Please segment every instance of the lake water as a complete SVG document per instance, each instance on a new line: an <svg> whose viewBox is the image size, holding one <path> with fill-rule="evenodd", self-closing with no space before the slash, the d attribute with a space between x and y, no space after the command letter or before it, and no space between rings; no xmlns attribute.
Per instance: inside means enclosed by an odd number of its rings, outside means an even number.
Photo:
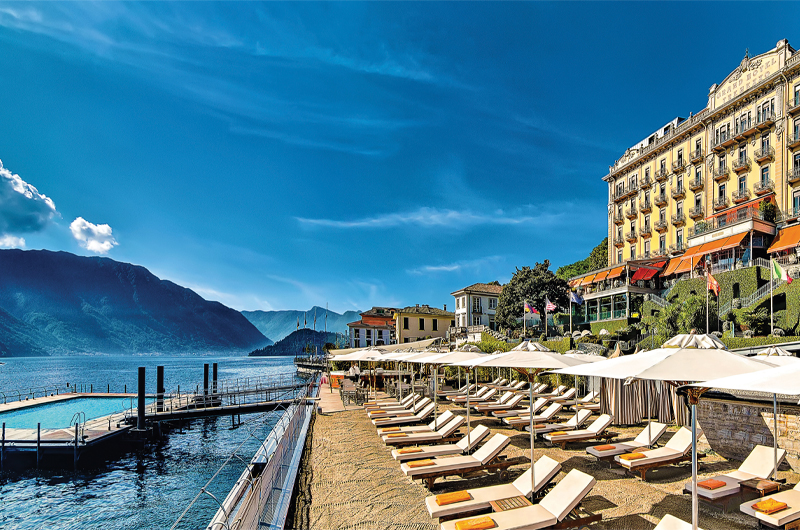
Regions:
<svg viewBox="0 0 800 530"><path fill-rule="evenodd" d="M232 429L230 417L197 420L181 431L174 431L161 440L141 450L123 452L108 461L77 470L35 470L0 473L0 529L168 529L212 476L235 450L246 463L267 436L280 413L275 413L242 416L242 425ZM156 365L165 365L165 386L168 391L181 387L187 389L203 382L203 363L219 362L219 379L229 379L295 372L291 357L197 356L115 356L98 355L4 359L5 365L0 366L0 392L22 388L85 383L105 392L108 384L119 392L125 384L130 391L136 388L137 367L147 367L147 392L155 392ZM216 511L216 502L207 495L202 495L179 528L203 529ZM223 499L245 467L238 459L233 459L207 489L219 499Z"/></svg>

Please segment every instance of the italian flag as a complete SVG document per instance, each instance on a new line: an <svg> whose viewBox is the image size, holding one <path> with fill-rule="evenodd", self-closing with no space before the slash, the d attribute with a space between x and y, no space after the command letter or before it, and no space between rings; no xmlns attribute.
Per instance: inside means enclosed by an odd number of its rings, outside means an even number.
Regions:
<svg viewBox="0 0 800 530"><path fill-rule="evenodd" d="M787 284L791 284L792 279L784 269L773 259L771 262L772 278L777 279L781 279L787 282Z"/></svg>

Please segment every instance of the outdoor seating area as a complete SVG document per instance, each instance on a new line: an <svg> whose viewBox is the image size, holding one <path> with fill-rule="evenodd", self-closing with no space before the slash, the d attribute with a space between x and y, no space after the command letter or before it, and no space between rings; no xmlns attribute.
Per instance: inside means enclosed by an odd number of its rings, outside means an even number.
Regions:
<svg viewBox="0 0 800 530"><path fill-rule="evenodd" d="M756 528L760 524L777 528L800 519L800 490L791 489L797 478L775 482L786 450L757 445L744 462L729 461L709 451L700 426L696 425L695 406L705 391L736 377L757 381L776 366L726 351L712 336L676 336L662 348L590 364L551 352L531 351L492 355L456 352L418 356L419 364L441 360L431 372L435 376L442 364L465 369L465 384L447 394L434 392L434 399L397 395L394 401L376 393L360 414L362 421L372 423L377 450L394 464L393 471L427 492L422 502L434 528L635 528L629 524L638 517L644 528L699 528L697 517L700 497L703 510L715 509L720 499L740 507L727 513L726 526L720 526L711 518L701 518L704 528ZM670 425L648 418L645 425L616 425L612 404L602 402L611 394L594 391L580 392L580 385L550 385L532 379L543 372L559 377L599 377L613 380L676 381L686 394L694 427ZM477 366L515 369L524 378L509 382L501 378L475 382ZM637 502L620 504L610 498L637 498L645 490L653 499L649 509ZM660 501L681 507L662 510ZM592 496L598 486L606 500ZM386 417L374 417L378 406ZM641 393L649 386L631 386ZM625 512L626 507L636 506L636 513ZM703 367L702 356L713 366ZM685 383L694 380L699 389Z"/></svg>

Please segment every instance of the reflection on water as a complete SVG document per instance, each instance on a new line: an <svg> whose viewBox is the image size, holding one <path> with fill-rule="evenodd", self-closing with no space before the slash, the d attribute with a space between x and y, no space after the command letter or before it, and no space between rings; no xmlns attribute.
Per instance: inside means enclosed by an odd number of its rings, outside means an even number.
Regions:
<svg viewBox="0 0 800 530"><path fill-rule="evenodd" d="M168 529L237 446L243 460L248 461L268 434L280 412L267 414L242 416L242 425L232 430L230 417L198 420L180 430L175 430L161 440L140 449L119 453L109 461L93 463L77 472L70 470L31 471L0 474L0 529ZM148 393L155 390L155 365L164 365L169 389L202 380L202 363L220 362L220 378L256 376L293 371L292 358L222 358L154 356L132 358L117 356L93 356L38 359L8 359L6 365L0 368L0 390L16 379L5 372L9 368L17 374L35 369L37 380L50 381L67 378L100 384L105 384L102 378L113 378L112 383L134 385L137 365L148 366ZM202 529L216 511L216 501L204 494L186 518L187 524L181 527ZM236 459L224 469L208 490L222 500L244 468L244 463Z"/></svg>

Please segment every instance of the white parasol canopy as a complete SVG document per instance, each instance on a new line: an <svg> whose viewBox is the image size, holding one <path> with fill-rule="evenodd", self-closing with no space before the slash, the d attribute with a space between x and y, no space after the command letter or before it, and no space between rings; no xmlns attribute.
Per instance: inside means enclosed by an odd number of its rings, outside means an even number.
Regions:
<svg viewBox="0 0 800 530"><path fill-rule="evenodd" d="M761 351L757 352L756 356L784 356L793 357L794 355L786 350L776 345L772 345L767 348Z"/></svg>
<svg viewBox="0 0 800 530"><path fill-rule="evenodd" d="M551 351L550 349L544 346L538 342L531 341L526 339L512 349L511 351Z"/></svg>

